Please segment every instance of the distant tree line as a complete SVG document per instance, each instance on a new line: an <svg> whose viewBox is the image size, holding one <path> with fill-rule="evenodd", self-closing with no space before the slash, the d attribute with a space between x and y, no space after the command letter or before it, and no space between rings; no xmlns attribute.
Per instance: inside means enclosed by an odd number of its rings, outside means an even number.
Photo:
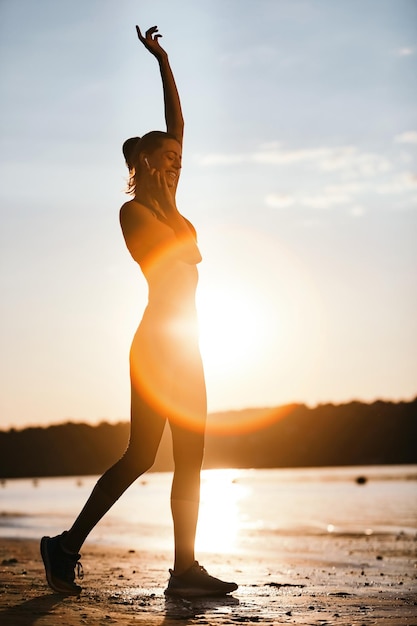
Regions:
<svg viewBox="0 0 417 626"><path fill-rule="evenodd" d="M309 408L304 405L294 405L272 409L252 409L214 414L209 417L210 425L206 439L205 468L219 467L259 468L362 465L379 464L417 464L417 398L410 402L394 402L378 401L370 404L355 402L339 405L327 404ZM112 424L104 422L96 426L69 422L64 424L19 430L0 431L0 478L35 477L100 474L119 458L128 443L129 426L127 422ZM153 469L157 471L171 470L173 466L169 432L167 428ZM239 424L250 423L256 427L239 433ZM225 423L231 424L228 434L218 434ZM256 429L257 421L262 424L268 413L268 425Z"/></svg>
<svg viewBox="0 0 417 626"><path fill-rule="evenodd" d="M327 404L309 408L304 405L277 408L278 419L267 427L247 434L228 437L209 437L207 443L207 459L212 466L231 467L308 467L385 464L417 464L417 398L413 401L396 403L380 401L369 404L355 402L339 405Z"/></svg>

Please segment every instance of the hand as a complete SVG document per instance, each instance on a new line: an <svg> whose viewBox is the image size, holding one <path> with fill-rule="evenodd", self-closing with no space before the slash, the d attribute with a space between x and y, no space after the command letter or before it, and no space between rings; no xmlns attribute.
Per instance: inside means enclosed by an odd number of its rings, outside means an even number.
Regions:
<svg viewBox="0 0 417 626"><path fill-rule="evenodd" d="M142 42L147 49L152 54L159 60L167 57L167 53L160 45L158 39L163 36L158 33L158 27L154 26L148 29L145 34L145 38L142 34L138 25L136 25L136 29L139 40Z"/></svg>
<svg viewBox="0 0 417 626"><path fill-rule="evenodd" d="M155 202L162 209L166 216L173 212L177 211L175 196L176 188L168 186L165 176L161 174L161 172L155 168L152 168L145 160L146 166L146 171L145 175L141 180L141 187L148 199L152 199L152 204Z"/></svg>

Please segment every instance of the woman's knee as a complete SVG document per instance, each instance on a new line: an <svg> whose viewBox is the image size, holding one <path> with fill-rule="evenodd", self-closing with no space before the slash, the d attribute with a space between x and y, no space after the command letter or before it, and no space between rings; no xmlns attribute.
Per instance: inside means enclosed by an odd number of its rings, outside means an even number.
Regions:
<svg viewBox="0 0 417 626"><path fill-rule="evenodd" d="M155 461L156 454L156 450L143 450L139 453L132 449L128 448L121 460L125 467L128 474L135 476L135 479L152 468Z"/></svg>
<svg viewBox="0 0 417 626"><path fill-rule="evenodd" d="M155 454L135 455L129 452L129 447L124 455L111 467L107 471L99 480L102 489L111 496L117 498L140 476L151 468L155 459Z"/></svg>

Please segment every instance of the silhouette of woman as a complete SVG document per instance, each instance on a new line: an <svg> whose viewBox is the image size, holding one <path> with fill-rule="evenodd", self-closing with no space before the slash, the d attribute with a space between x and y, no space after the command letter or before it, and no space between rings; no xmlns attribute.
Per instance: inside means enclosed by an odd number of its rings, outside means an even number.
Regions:
<svg viewBox="0 0 417 626"><path fill-rule="evenodd" d="M148 283L148 303L132 343L130 355L131 401L131 426L129 444L124 454L98 481L84 507L70 529L55 537L42 537L41 552L49 585L54 591L67 594L78 594L82 589L75 581L75 574L80 568L80 549L89 533L133 481L152 466L167 419L171 428L175 468L172 482L171 505L174 527L175 557L165 595L192 596L226 594L238 588L236 584L222 581L212 576L195 560L194 547L200 495L200 472L203 458L206 403L205 381L198 343L195 291L198 277L196 265L201 261L194 226L178 212L175 199L181 165L183 130L184 125L179 97L167 54L160 44L157 26L150 28L144 36L137 25L138 38L158 61L162 80L167 132L155 131L124 141L123 151L130 175L128 190L134 197L120 208L120 222L127 248L140 267Z"/></svg>

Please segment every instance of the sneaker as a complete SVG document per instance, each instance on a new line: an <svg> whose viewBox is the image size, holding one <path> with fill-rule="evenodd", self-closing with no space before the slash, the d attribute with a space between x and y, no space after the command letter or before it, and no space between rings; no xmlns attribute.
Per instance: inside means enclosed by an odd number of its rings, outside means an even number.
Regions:
<svg viewBox="0 0 417 626"><path fill-rule="evenodd" d="M236 583L229 582L225 582L208 574L205 568L201 566L196 560L193 565L187 571L180 575L176 575L170 569L170 577L168 585L164 593L169 596L191 597L224 595L234 591L239 587Z"/></svg>
<svg viewBox="0 0 417 626"><path fill-rule="evenodd" d="M80 579L84 577L81 563L79 562L80 554L68 554L62 548L59 541L64 534L53 537L43 537L41 540L40 549L45 568L46 576L49 586L56 592L71 595L76 595L80 593L82 588L74 582L75 578L75 571Z"/></svg>

